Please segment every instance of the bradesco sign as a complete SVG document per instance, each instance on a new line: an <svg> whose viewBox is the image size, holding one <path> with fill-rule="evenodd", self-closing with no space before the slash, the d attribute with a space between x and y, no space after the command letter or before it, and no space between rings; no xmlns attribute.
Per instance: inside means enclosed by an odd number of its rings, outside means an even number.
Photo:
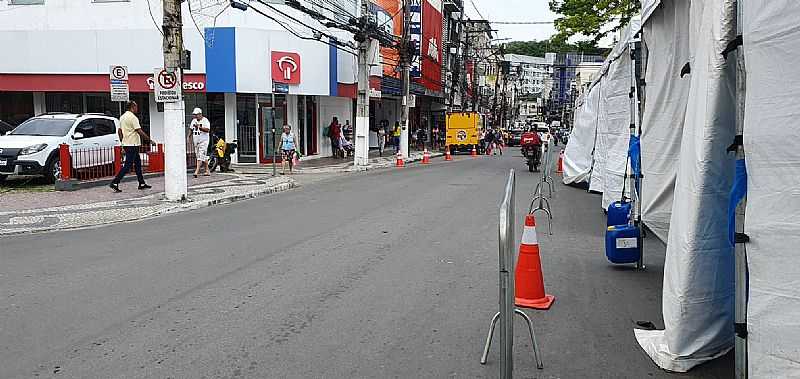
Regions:
<svg viewBox="0 0 800 379"><path fill-rule="evenodd" d="M182 100L182 87L179 70L169 71L162 68L158 68L154 70L154 82L155 102L178 102Z"/></svg>

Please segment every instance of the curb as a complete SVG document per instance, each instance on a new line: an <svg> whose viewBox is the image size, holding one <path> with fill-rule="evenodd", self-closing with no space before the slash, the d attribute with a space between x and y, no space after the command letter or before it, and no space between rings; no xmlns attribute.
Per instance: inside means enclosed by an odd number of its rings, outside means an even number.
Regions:
<svg viewBox="0 0 800 379"><path fill-rule="evenodd" d="M289 179L288 181L276 184L266 188L257 191L244 194L233 195L206 201L179 203L173 203L169 206L163 209L153 211L137 217L113 221L76 226L39 228L34 230L0 230L0 238L18 235L25 235L61 231L65 231L87 229L108 225L140 221L146 219L158 217L173 213L178 213L185 211L200 209L219 205L228 204L286 191L300 187L295 180Z"/></svg>

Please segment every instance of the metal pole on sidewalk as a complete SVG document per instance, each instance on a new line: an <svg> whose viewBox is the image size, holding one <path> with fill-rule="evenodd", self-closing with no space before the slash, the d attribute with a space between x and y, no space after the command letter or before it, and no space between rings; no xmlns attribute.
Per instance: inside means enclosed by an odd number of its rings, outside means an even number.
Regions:
<svg viewBox="0 0 800 379"><path fill-rule="evenodd" d="M274 89L274 82L273 85L273 89L271 95L271 109L270 109L272 141L272 175L273 177L277 175L276 160L277 154L277 137L276 133L278 129L275 124L275 117L276 107Z"/></svg>
<svg viewBox="0 0 800 379"><path fill-rule="evenodd" d="M406 159L409 157L409 120L410 74L410 34L409 30L410 24L410 6L409 1L403 1L403 26L402 37L400 45L400 54L402 77L402 88L403 92L402 99L401 124L400 149L403 158Z"/></svg>
<svg viewBox="0 0 800 379"><path fill-rule="evenodd" d="M188 191L186 153L186 138L185 127L184 102L182 101L164 103L164 135L165 157L165 195L168 200L175 201L182 201L186 199ZM181 55L183 50L181 4L181 0L163 0L163 41L162 46L165 70L170 73L174 73L177 79L177 85L182 87L181 76Z"/></svg>

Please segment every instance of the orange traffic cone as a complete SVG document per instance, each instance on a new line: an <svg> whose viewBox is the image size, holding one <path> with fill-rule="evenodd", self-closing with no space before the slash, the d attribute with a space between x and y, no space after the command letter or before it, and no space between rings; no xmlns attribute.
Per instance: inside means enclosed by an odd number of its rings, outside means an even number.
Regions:
<svg viewBox="0 0 800 379"><path fill-rule="evenodd" d="M560 152L557 164L557 173L562 174L563 174L563 158L564 152L563 148Z"/></svg>
<svg viewBox="0 0 800 379"><path fill-rule="evenodd" d="M477 155L477 151L475 147L473 147L471 151L471 155L472 157L476 157Z"/></svg>
<svg viewBox="0 0 800 379"><path fill-rule="evenodd" d="M525 224L520 246L518 261L515 273L515 303L517 306L537 309L549 309L556 297L545 293L544 285L539 252L539 247L536 232L534 214L528 214L525 219Z"/></svg>
<svg viewBox="0 0 800 379"><path fill-rule="evenodd" d="M448 145L445 150L445 161L452 161L453 159L451 155L450 149Z"/></svg>
<svg viewBox="0 0 800 379"><path fill-rule="evenodd" d="M424 164L429 164L430 162L430 154L428 150L426 148L423 153L423 158L421 163Z"/></svg>
<svg viewBox="0 0 800 379"><path fill-rule="evenodd" d="M403 156L401 152L398 152L396 156L396 166L397 168L401 168L404 167L404 163Z"/></svg>

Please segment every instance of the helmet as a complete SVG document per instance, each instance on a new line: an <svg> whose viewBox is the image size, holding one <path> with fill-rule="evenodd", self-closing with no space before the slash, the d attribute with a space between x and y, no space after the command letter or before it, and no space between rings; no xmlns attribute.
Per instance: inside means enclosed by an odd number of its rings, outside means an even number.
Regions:
<svg viewBox="0 0 800 379"><path fill-rule="evenodd" d="M194 108L194 109L192 113L194 115L202 114L202 110L198 107Z"/></svg>

